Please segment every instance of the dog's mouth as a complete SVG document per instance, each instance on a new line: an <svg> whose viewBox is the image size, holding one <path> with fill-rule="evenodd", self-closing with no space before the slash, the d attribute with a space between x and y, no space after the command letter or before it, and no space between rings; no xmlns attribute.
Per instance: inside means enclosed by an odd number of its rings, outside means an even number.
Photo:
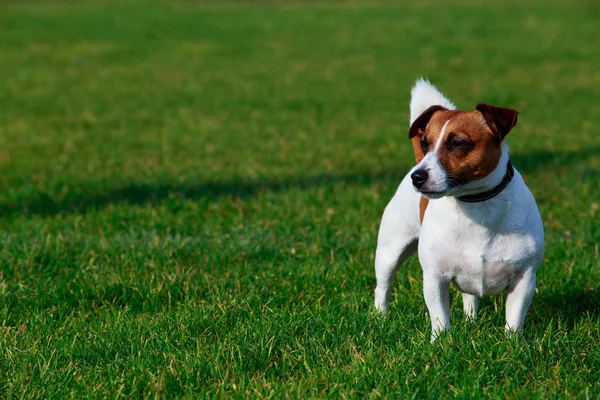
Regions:
<svg viewBox="0 0 600 400"><path fill-rule="evenodd" d="M442 190L430 190L424 187L417 189L422 195L430 199L436 199L447 196L451 195L456 192L456 191L464 182L457 178L452 177L448 177L446 181L445 188Z"/></svg>
<svg viewBox="0 0 600 400"><path fill-rule="evenodd" d="M443 191L436 191L418 190L421 194L429 199L437 199L445 196L449 194L447 190Z"/></svg>

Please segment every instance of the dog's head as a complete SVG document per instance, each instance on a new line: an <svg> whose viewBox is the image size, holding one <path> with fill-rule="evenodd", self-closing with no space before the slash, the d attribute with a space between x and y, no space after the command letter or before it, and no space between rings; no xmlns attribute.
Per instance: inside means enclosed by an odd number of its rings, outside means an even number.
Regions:
<svg viewBox="0 0 600 400"><path fill-rule="evenodd" d="M495 169L499 162L502 152L501 145L505 137L516 124L518 112L512 109L497 107L486 104L478 104L475 110L469 111L450 110L438 105L430 106L411 124L409 138L413 140L418 163L411 175L414 187L425 196L432 199L454 194L470 182L483 179Z"/></svg>

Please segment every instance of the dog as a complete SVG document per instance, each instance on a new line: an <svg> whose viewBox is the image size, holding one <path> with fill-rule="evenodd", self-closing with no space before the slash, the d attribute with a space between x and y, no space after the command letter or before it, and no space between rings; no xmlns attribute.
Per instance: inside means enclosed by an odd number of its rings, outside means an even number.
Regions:
<svg viewBox="0 0 600 400"><path fill-rule="evenodd" d="M544 257L544 233L541 216L534 198L518 171L511 164L505 138L517 122L518 111L479 103L474 110L460 111L439 91L426 80L418 79L411 93L409 138L412 142L417 164L404 178L384 211L379 230L375 261L376 281L375 308L383 312L388 311L393 278L400 265L416 250L423 272L424 295L432 327L431 342L435 341L441 331L450 329L449 284L454 284L462 293L464 310L468 319L476 319L479 297L498 294L507 289L506 310L506 334L522 332L526 315L535 291L537 270Z"/></svg>

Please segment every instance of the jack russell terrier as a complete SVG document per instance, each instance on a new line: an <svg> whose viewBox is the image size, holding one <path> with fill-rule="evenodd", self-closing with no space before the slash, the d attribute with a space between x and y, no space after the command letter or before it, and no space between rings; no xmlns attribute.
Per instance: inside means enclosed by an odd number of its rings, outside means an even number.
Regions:
<svg viewBox="0 0 600 400"><path fill-rule="evenodd" d="M450 101L427 81L419 79L411 92L409 137L412 141L417 164L404 178L384 211L379 231L375 262L377 285L375 291L375 307L383 312L388 310L393 278L399 266L416 250L423 270L424 296L432 326L432 343L439 333L450 328L449 286L452 282L462 293L466 318L476 318L479 297L508 291L506 306L506 329L508 334L521 330L535 291L537 269L544 256L544 233L541 217L534 198L521 176L511 164L504 139L517 122L517 110L480 104L472 111L458 111Z"/></svg>

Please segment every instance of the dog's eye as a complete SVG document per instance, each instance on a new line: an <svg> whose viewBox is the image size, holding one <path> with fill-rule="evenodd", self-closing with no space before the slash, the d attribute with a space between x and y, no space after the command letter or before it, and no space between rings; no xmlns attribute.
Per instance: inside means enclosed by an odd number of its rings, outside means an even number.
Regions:
<svg viewBox="0 0 600 400"><path fill-rule="evenodd" d="M428 148L428 144L426 140L423 137L420 142L421 147L424 152L426 152Z"/></svg>
<svg viewBox="0 0 600 400"><path fill-rule="evenodd" d="M451 149L460 149L469 148L471 145L471 143L469 142L455 139L450 142L448 146Z"/></svg>

